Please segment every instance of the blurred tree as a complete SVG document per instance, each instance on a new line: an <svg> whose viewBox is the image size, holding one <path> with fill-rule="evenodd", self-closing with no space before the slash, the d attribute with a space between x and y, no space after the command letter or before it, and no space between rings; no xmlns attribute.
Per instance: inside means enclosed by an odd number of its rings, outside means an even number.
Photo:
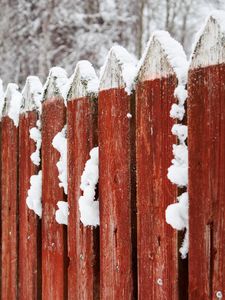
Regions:
<svg viewBox="0 0 225 300"><path fill-rule="evenodd" d="M198 30L206 15L214 8L225 8L225 3L221 0L179 0L126 0L122 1L118 0L42 0L1 0L0 21L0 76L5 82L14 81L23 85L28 75L38 75L44 82L50 67L57 65L64 67L70 76L73 71L78 60L83 59L89 59L97 69L101 67L108 51L113 44L119 43L139 58L151 33L157 29L167 29L171 35L183 44L186 51L190 53L191 44L194 34Z"/></svg>

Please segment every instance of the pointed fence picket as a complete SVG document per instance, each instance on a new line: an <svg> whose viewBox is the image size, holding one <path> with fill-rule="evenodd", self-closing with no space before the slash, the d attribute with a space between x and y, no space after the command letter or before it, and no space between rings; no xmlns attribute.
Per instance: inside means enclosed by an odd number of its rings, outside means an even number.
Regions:
<svg viewBox="0 0 225 300"><path fill-rule="evenodd" d="M16 299L18 295L18 254L17 250L18 248L18 195L17 191L18 183L18 171L17 167L18 159L18 129L15 125L13 120L9 116L9 110L12 103L12 95L14 92L18 93L18 87L14 84L9 84L5 95L1 123L2 128L1 141L1 216L1 251L2 249L1 258L1 270L2 274L1 283L1 295L2 299Z"/></svg>
<svg viewBox="0 0 225 300"><path fill-rule="evenodd" d="M66 121L66 111L63 97L60 90L60 84L64 83L67 79L65 76L62 78L58 76L57 69L51 69L43 100L42 109L42 176L43 180L42 185L42 265L42 299L67 299L67 243L66 228L55 221L55 214L57 207L57 202L65 198L62 188L59 187L58 170L56 164L58 161L60 156L56 149L53 148L52 141L56 134L63 129ZM65 70L60 70L63 75Z"/></svg>
<svg viewBox="0 0 225 300"><path fill-rule="evenodd" d="M189 148L189 215L190 239L189 262L189 295L190 299L222 299L225 295L225 228L224 224L225 216L225 52L224 47L225 31L224 24L225 14L216 12L209 19L200 35L195 47L190 66L188 82L188 120L189 136L188 140Z"/></svg>
<svg viewBox="0 0 225 300"><path fill-rule="evenodd" d="M38 119L38 113L34 101L34 95L41 92L42 86L38 78L29 76L23 91L22 108L19 120L19 136L18 140L19 150L19 160L18 162L19 172L19 242L18 256L19 266L18 275L19 273L19 292L18 290L19 299L40 299L41 293L41 230L39 217L33 211L29 209L26 203L27 195L30 185L30 177L37 174L38 167L33 164L30 157L32 153L36 150L35 142L30 137L30 129L36 127L36 123Z"/></svg>
<svg viewBox="0 0 225 300"><path fill-rule="evenodd" d="M100 82L100 89L98 101L99 154L99 189L100 211L100 299L132 299L136 298L136 268L135 247L136 231L135 217L136 213L135 204L135 129L134 125L135 119L135 100L133 96L128 95L125 89L129 88L123 76L122 69L127 67L125 63L120 60L121 49L117 47L113 47L110 52L104 68ZM126 72L131 72L133 63L132 59L127 52L122 53L129 62L129 70Z"/></svg>
<svg viewBox="0 0 225 300"><path fill-rule="evenodd" d="M82 193L80 188L81 178L84 168L86 162L89 158L89 153L92 148L98 146L97 121L97 96L94 94L89 94L87 89L89 82L95 80L96 76L92 66L89 62L79 62L75 70L74 77L68 96L67 109L67 134L68 156L68 202L69 206L68 235L68 255L69 259L68 278L68 299L85 299L90 300L99 299L99 228L95 228L90 226L85 227L80 220L80 216L78 200ZM88 68L93 77L87 79L82 77L83 68Z"/></svg>
<svg viewBox="0 0 225 300"><path fill-rule="evenodd" d="M167 33L158 33L153 36L148 46L147 52L139 71L136 91L137 107L136 105L137 123L136 131L137 145L137 212L138 236L138 299L178 299L179 294L178 289L178 258L177 245L178 243L176 231L165 223L165 210L169 204L176 202L177 192L177 187L168 181L167 175L167 171L172 159L172 145L176 143L176 138L172 135L171 130L176 121L170 117L170 111L172 104L177 103L174 95L174 91L177 85L177 77L174 69L170 62L165 43L163 43L163 38ZM176 43L172 38L168 37L167 43L177 47ZM153 55L157 52L157 56ZM149 295L149 288L151 292Z"/></svg>

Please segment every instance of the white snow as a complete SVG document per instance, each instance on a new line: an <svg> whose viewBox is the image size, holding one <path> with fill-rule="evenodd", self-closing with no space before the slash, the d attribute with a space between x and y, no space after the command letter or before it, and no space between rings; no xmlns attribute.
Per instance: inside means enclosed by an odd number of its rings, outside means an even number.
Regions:
<svg viewBox="0 0 225 300"><path fill-rule="evenodd" d="M59 201L57 202L58 210L57 208L55 216L57 223L61 224L68 225L68 219L69 211L68 202L63 201Z"/></svg>
<svg viewBox="0 0 225 300"><path fill-rule="evenodd" d="M63 98L66 106L66 100L69 89L72 81L72 77L71 77L68 79L66 71L63 68L59 67L54 67L50 69L48 77L43 89L44 97L46 94L51 96L57 94L59 94Z"/></svg>
<svg viewBox="0 0 225 300"><path fill-rule="evenodd" d="M36 125L38 126L30 129L30 138L33 139L36 144L36 148L35 152L32 153L30 157L32 162L36 165L39 166L40 164L40 160L41 160L40 156L40 152L42 141L42 139L40 127L40 121L37 121Z"/></svg>
<svg viewBox="0 0 225 300"><path fill-rule="evenodd" d="M21 112L31 111L37 109L40 114L41 112L41 104L43 93L43 88L41 82L37 76L28 76L24 87L22 91L22 95L23 97L22 101Z"/></svg>
<svg viewBox="0 0 225 300"><path fill-rule="evenodd" d="M66 130L66 126L58 133L57 133L52 142L53 147L60 153L60 158L56 165L57 165L58 170L59 174L58 177L60 182L58 186L63 187L65 195L66 193L67 195L67 145Z"/></svg>
<svg viewBox="0 0 225 300"><path fill-rule="evenodd" d="M2 115L6 115L11 119L12 119L15 126L18 127L19 122L19 118L20 110L22 99L22 95L19 91L19 89L17 85L13 83L9 83L7 86L5 93L4 98L3 108Z"/></svg>
<svg viewBox="0 0 225 300"><path fill-rule="evenodd" d="M137 75L138 81L142 77L142 73L153 73L148 75L151 77L148 79L157 79L160 75L160 78L169 75L167 74L162 74L161 64L162 64L162 56L164 56L172 69L176 75L178 79L179 85L183 85L187 80L187 76L188 64L187 60L186 55L181 44L171 37L167 31L160 30L154 32L150 38L149 42L148 42L143 55L138 64L137 71ZM152 54L155 57L152 60ZM164 66L166 61L163 61ZM146 75L143 79L145 80Z"/></svg>
<svg viewBox="0 0 225 300"><path fill-rule="evenodd" d="M30 188L28 191L28 195L26 201L28 207L32 210L41 218L42 216L42 205L41 201L42 197L42 171L38 171L40 172L36 175L31 176L30 181Z"/></svg>
<svg viewBox="0 0 225 300"><path fill-rule="evenodd" d="M124 87L128 95L132 94L131 93L134 88L134 81L136 74L136 67L137 61L135 57L128 53L126 49L118 45L114 45L111 49L108 54L104 64L100 72L100 90L105 90L113 88L120 88Z"/></svg>
<svg viewBox="0 0 225 300"><path fill-rule="evenodd" d="M99 80L92 65L89 61L85 60L82 60L77 63L73 76L72 74L73 78L71 85L71 88L69 93L70 99L75 99L87 96L88 95L92 95L96 96L98 92L99 86Z"/></svg>
<svg viewBox="0 0 225 300"><path fill-rule="evenodd" d="M79 198L80 219L84 226L96 226L100 224L99 215L99 200L95 201L95 192L96 186L98 182L99 176L99 170L98 166L99 164L98 147L94 147L90 152L90 159L86 162L85 167L83 173L81 177L81 183L80 187L84 194Z"/></svg>
<svg viewBox="0 0 225 300"><path fill-rule="evenodd" d="M188 238L188 210L189 206L188 197L188 193L186 192L182 194L177 198L178 202L170 205L167 207L165 215L166 215L166 222L171 225L174 229L178 230L182 230L186 229L184 240L180 249L180 252L182 256L182 258L186 258L186 256L188 252L189 243Z"/></svg>
<svg viewBox="0 0 225 300"><path fill-rule="evenodd" d="M172 128L172 133L178 137L180 143L183 144L184 144L185 140L187 139L188 131L187 127L186 125L178 124L174 124Z"/></svg>

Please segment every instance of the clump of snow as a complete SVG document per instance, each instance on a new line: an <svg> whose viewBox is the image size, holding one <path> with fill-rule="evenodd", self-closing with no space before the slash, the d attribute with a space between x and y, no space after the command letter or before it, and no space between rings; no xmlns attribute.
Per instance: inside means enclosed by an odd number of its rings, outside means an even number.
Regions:
<svg viewBox="0 0 225 300"><path fill-rule="evenodd" d="M11 119L12 119L15 126L18 127L19 122L19 118L20 110L22 99L22 95L19 91L19 89L17 85L13 83L9 83L5 92L3 106L2 113L2 117L3 115L6 116L6 115Z"/></svg>
<svg viewBox="0 0 225 300"><path fill-rule="evenodd" d="M188 132L187 127L188 126L180 124L177 124L173 125L172 129L172 133L178 137L180 143L183 144L184 144L186 139L187 139Z"/></svg>
<svg viewBox="0 0 225 300"><path fill-rule="evenodd" d="M85 60L82 60L77 63L74 73L69 94L69 99L84 97L88 95L92 96L96 96L98 92L99 84L99 80L92 65L89 61Z"/></svg>
<svg viewBox="0 0 225 300"><path fill-rule="evenodd" d="M180 249L181 255L182 253L182 258L185 258L188 252L188 210L189 206L188 197L188 193L186 192L182 194L177 198L178 202L173 204L169 205L166 210L166 222L171 225L174 229L178 230L182 230L186 229L185 237L181 247Z"/></svg>
<svg viewBox="0 0 225 300"><path fill-rule="evenodd" d="M63 98L66 105L66 100L69 89L72 81L72 77L71 76L69 80L66 72L63 68L59 67L54 67L50 69L48 77L43 89L44 97L47 93L47 95L57 95L57 94Z"/></svg>
<svg viewBox="0 0 225 300"><path fill-rule="evenodd" d="M100 90L104 90L112 88L117 88L124 87L128 95L132 94L131 93L134 88L134 81L136 74L136 66L137 62L136 58L129 53L126 49L118 45L114 45L110 50L107 56L104 64L100 71Z"/></svg>
<svg viewBox="0 0 225 300"><path fill-rule="evenodd" d="M38 77L36 76L28 76L26 82L26 83L22 91L22 95L23 97L22 101L21 112L31 111L36 109L37 110L41 113L41 102L43 94L43 88L41 83Z"/></svg>
<svg viewBox="0 0 225 300"><path fill-rule="evenodd" d="M39 166L40 164L40 152L42 141L41 130L40 125L41 127L41 124L39 120L36 122L36 126L38 127L34 127L30 129L30 137L36 144L36 150L32 153L30 157L32 162L36 165Z"/></svg>
<svg viewBox="0 0 225 300"><path fill-rule="evenodd" d="M52 142L53 147L60 153L60 158L56 165L57 165L58 170L59 174L58 177L60 181L59 186L62 187L63 187L65 195L66 193L67 195L67 145L66 130L66 126L58 133L57 133Z"/></svg>
<svg viewBox="0 0 225 300"><path fill-rule="evenodd" d="M59 201L57 202L58 210L57 208L55 216L57 223L61 224L68 225L68 219L69 211L68 202L63 201Z"/></svg>
<svg viewBox="0 0 225 300"><path fill-rule="evenodd" d="M167 207L166 212L166 222L171 225L174 229L180 230L185 229L188 225L188 196L187 192L186 192L182 194L177 198L178 202L173 204L171 204Z"/></svg>
<svg viewBox="0 0 225 300"><path fill-rule="evenodd" d="M99 217L99 201L94 201L95 197L95 192L96 186L98 182L99 176L99 166L98 168L99 162L98 147L94 147L90 152L90 159L86 162L85 167L83 173L81 177L81 183L80 187L84 194L79 198L80 219L84 226L96 226L100 224Z"/></svg>
<svg viewBox="0 0 225 300"><path fill-rule="evenodd" d="M41 201L42 197L42 171L38 171L40 172L36 175L31 176L30 181L30 188L28 191L28 195L26 201L28 207L32 210L41 218L42 216L42 205Z"/></svg>

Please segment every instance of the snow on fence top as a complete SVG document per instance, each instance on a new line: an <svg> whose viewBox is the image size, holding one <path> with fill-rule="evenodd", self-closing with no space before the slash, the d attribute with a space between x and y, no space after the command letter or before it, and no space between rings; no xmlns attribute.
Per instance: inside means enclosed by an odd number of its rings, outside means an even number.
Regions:
<svg viewBox="0 0 225 300"><path fill-rule="evenodd" d="M125 91L129 94L131 94L133 88L134 80L136 72L136 59L131 55L127 51L127 50L120 46L113 46L109 52L100 73L100 91L109 89L114 88L125 88Z"/></svg>
<svg viewBox="0 0 225 300"><path fill-rule="evenodd" d="M50 69L48 77L43 89L43 100L45 100L49 98L58 97L63 98L65 101L66 99L69 87L69 80L66 72L63 68L59 67L54 67Z"/></svg>
<svg viewBox="0 0 225 300"><path fill-rule="evenodd" d="M15 126L17 127L19 122L19 116L22 98L22 94L19 92L17 84L13 83L9 83L6 89L3 101L2 110L2 114L1 112L2 117L7 116L13 120Z"/></svg>
<svg viewBox="0 0 225 300"><path fill-rule="evenodd" d="M82 60L77 63L74 73L72 76L72 81L69 92L68 93L68 100L76 99L90 95L94 95L93 96L97 95L99 86L99 80L96 75L95 71L92 65L89 61L85 60Z"/></svg>
<svg viewBox="0 0 225 300"><path fill-rule="evenodd" d="M185 53L181 44L172 38L168 32L164 31L155 31L151 37L148 43L145 51L138 65L138 70L137 81L141 82L169 76L169 75L176 74L180 85L186 83L188 63L186 57Z"/></svg>
<svg viewBox="0 0 225 300"><path fill-rule="evenodd" d="M29 111L37 110L40 111L41 109L41 104L43 89L41 82L37 76L31 76L27 77L25 85L22 91L22 96L23 96L22 100L21 109L21 113L23 113Z"/></svg>
<svg viewBox="0 0 225 300"><path fill-rule="evenodd" d="M200 31L196 34L196 42L194 43L193 52L191 56L190 65L190 69L194 69L200 67L206 67L211 65L215 65L225 63L225 11L219 11L215 10L211 14L207 19L205 24Z"/></svg>

